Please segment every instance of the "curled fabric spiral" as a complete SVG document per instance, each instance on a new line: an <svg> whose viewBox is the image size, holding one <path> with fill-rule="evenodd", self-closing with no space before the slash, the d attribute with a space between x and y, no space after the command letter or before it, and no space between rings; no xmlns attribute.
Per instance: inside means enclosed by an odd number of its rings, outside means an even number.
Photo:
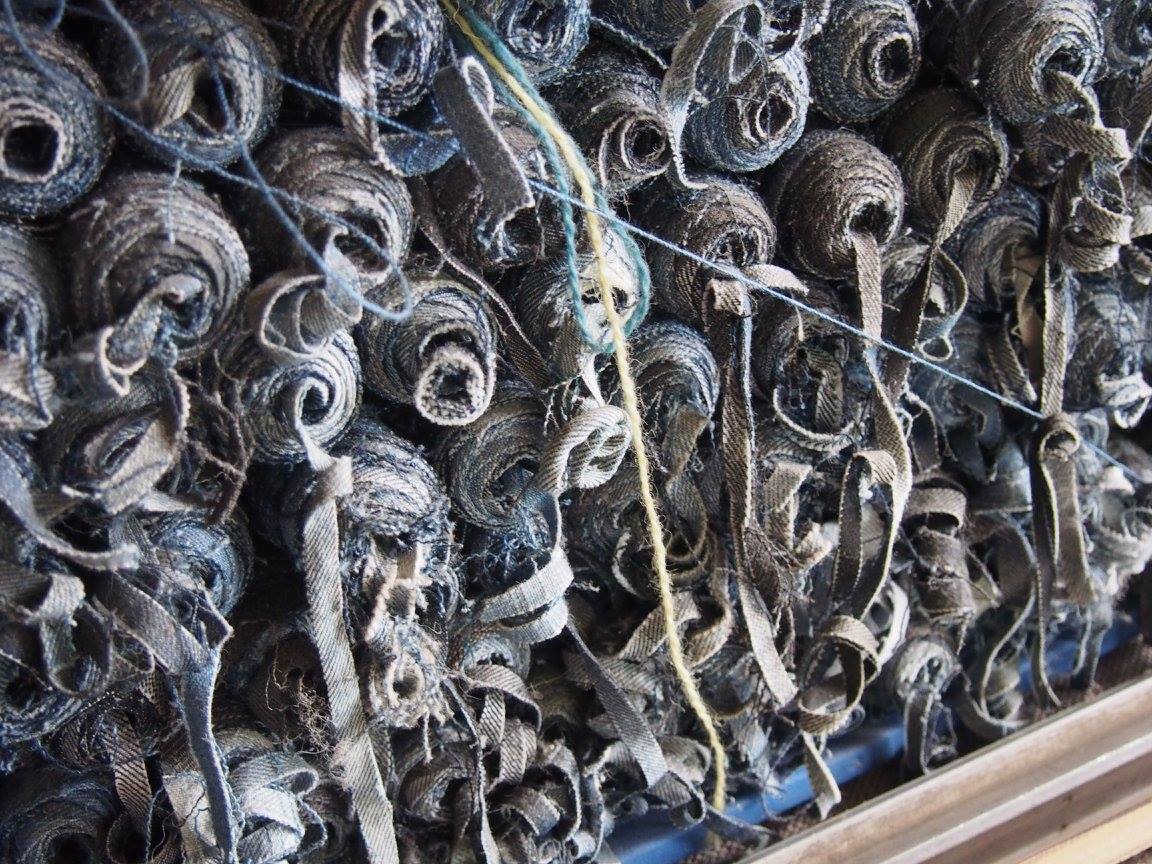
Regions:
<svg viewBox="0 0 1152 864"><path fill-rule="evenodd" d="M0 429L7 431L30 431L45 428L52 420L51 401L55 391L55 380L43 364L59 315L58 303L62 295L61 279L47 247L17 228L0 226L0 318L3 334L0 344Z"/></svg>
<svg viewBox="0 0 1152 864"><path fill-rule="evenodd" d="M278 864L298 858L303 859L325 842L325 828L319 816L307 801L307 795L318 786L319 773L299 755L283 751L270 739L254 730L225 730L219 737L219 745L228 768L228 782L242 815L236 850L239 860L253 864Z"/></svg>
<svg viewBox="0 0 1152 864"><path fill-rule="evenodd" d="M773 59L763 43L772 33L767 12L757 0L713 0L696 12L686 33L677 42L662 83L661 101L669 126L675 182L697 188L703 182L687 177L683 149L690 145L694 156L708 166L748 172L771 164L798 139L804 127L809 97L806 69L797 51ZM692 111L699 97L707 103L702 110Z"/></svg>
<svg viewBox="0 0 1152 864"><path fill-rule="evenodd" d="M175 571L186 575L204 588L216 609L224 616L228 616L242 597L250 580L253 563L253 548L245 518L237 512L221 524L206 524L201 515L190 511L162 514L146 522L145 530L158 555Z"/></svg>
<svg viewBox="0 0 1152 864"><path fill-rule="evenodd" d="M509 386L497 390L486 413L470 425L451 430L439 443L434 461L443 469L448 493L460 514L471 524L496 529L509 525L519 498L530 483L538 468L543 445L541 434L544 428L544 407L527 391Z"/></svg>
<svg viewBox="0 0 1152 864"><path fill-rule="evenodd" d="M441 150L435 143L411 139L407 134L395 135L378 117L392 117L420 103L429 92L445 46L444 23L434 0L307 0L260 0L259 5L280 24L274 31L280 35L287 70L313 86L338 98L343 126L351 141L390 168L421 162L421 151Z"/></svg>
<svg viewBox="0 0 1152 864"><path fill-rule="evenodd" d="M597 8L597 13L627 37L628 41L642 46L650 53L658 55L672 48L689 28L699 5L685 0L613 0ZM820 27L827 15L829 0L779 0L771 5L772 14L762 42L770 56L777 56L786 52L794 46L803 46Z"/></svg>
<svg viewBox="0 0 1152 864"><path fill-rule="evenodd" d="M544 84L561 74L575 59L587 44L590 15L589 0L573 0L569 2L536 3L532 0L480 0L475 6L477 12L488 22L499 37L538 83Z"/></svg>
<svg viewBox="0 0 1152 864"><path fill-rule="evenodd" d="M551 167L536 137L525 125L521 117L510 109L497 105L490 116L495 128L514 164L512 177L503 176L489 177L477 172L468 157L459 153L429 179L442 229L451 245L469 265L483 270L536 263L544 256L547 240L562 237L563 229L558 204L550 198L540 198L524 183L524 177L554 185ZM523 185L524 195L509 203L507 196L512 183Z"/></svg>
<svg viewBox="0 0 1152 864"><path fill-rule="evenodd" d="M1152 5L1145 0L1136 0L1126 3L1115 0L1104 0L1100 5L1108 59L1113 66L1122 69L1145 66L1152 57L1152 31L1149 27L1149 21L1152 16Z"/></svg>
<svg viewBox="0 0 1152 864"><path fill-rule="evenodd" d="M776 227L759 198L747 187L738 183L717 181L698 192L677 192L668 184L660 195L651 197L652 205L644 212L644 221L656 235L667 238L708 260L719 261L742 270L771 262L776 248ZM654 245L648 249L656 305L689 322L706 323L707 282L715 275L710 269L660 246Z"/></svg>
<svg viewBox="0 0 1152 864"><path fill-rule="evenodd" d="M934 231L946 214L955 178L965 169L978 171L977 186L972 196L974 202L985 202L996 196L1006 180L1009 168L1009 148L1007 138L999 123L975 103L955 90L943 87L920 90L907 97L885 126L882 147L899 168L904 184L909 219L926 232Z"/></svg>
<svg viewBox="0 0 1152 864"><path fill-rule="evenodd" d="M833 0L830 13L821 30L807 45L812 72L813 99L820 111L838 123L864 122L876 117L912 88L919 72L921 53L919 28L912 8L906 0Z"/></svg>
<svg viewBox="0 0 1152 864"><path fill-rule="evenodd" d="M186 0L160 5L140 0L129 0L122 9L144 51L138 59L122 29L111 28L105 39L105 61L111 96L129 101L131 116L161 142L130 131L133 142L164 162L178 161L174 153L185 153L188 159L227 164L239 158L242 147L252 148L269 132L279 112L281 97L278 54L261 21L237 0ZM148 83L147 92L136 102L141 80Z"/></svg>
<svg viewBox="0 0 1152 864"><path fill-rule="evenodd" d="M323 251L331 242L361 273L381 271L400 266L407 254L412 228L412 206L410 197L402 182L385 168L365 160L351 137L339 131L325 128L306 128L283 133L268 143L259 154L258 165L269 186L287 191L303 203L283 199L279 202L296 223L313 249ZM245 217L245 239L257 278L263 278L292 264L314 265L259 193L246 191L238 204Z"/></svg>
<svg viewBox="0 0 1152 864"><path fill-rule="evenodd" d="M41 457L51 468L51 475L65 497L74 503L87 502L110 514L120 514L154 496L161 481L177 464L186 440L191 404L185 383L177 373L151 365L133 377L128 392L82 403L76 401L66 406L40 442Z"/></svg>
<svg viewBox="0 0 1152 864"><path fill-rule="evenodd" d="M0 709L0 748L46 736L84 708L86 703L100 696L112 679L114 657L112 623L104 612L88 601L84 583L61 562L43 556L27 563L36 569L5 561L0 567L3 577L0 599L7 611L0 634L0 678L7 692L22 694L20 699L6 699Z"/></svg>
<svg viewBox="0 0 1152 864"><path fill-rule="evenodd" d="M135 172L112 176L93 199L72 215L64 242L74 258L66 303L80 332L73 356L90 366L89 377L101 386L124 395L130 378L145 365L151 355L174 352L177 363L198 359L232 322L241 293L248 288L249 262L241 240L215 200L190 181L151 173Z"/></svg>
<svg viewBox="0 0 1152 864"><path fill-rule="evenodd" d="M309 446L325 447L337 440L354 420L361 403L361 370L352 335L340 330L329 343L305 359L289 364L276 363L251 337L237 340L224 357L226 375L238 382L240 403L245 407L243 422L255 460L267 462L297 461L305 455Z"/></svg>
<svg viewBox="0 0 1152 864"><path fill-rule="evenodd" d="M1144 378L1141 340L1145 338L1137 310L1117 293L1105 289L1093 291L1078 304L1075 325L1075 341L1068 373L1068 407L1073 410L1098 406L1110 412L1113 423L1121 429L1133 429L1147 410L1152 399L1152 389Z"/></svg>
<svg viewBox="0 0 1152 864"><path fill-rule="evenodd" d="M688 153L703 167L742 173L755 171L771 164L799 140L805 126L810 101L808 72L799 51L791 51L777 58L751 67L742 79L715 93L708 92L708 102L692 111L685 128L684 141ZM698 74L707 80L719 73L703 67Z"/></svg>
<svg viewBox="0 0 1152 864"><path fill-rule="evenodd" d="M468 424L482 415L491 402L496 380L496 355L495 328L484 302L472 289L446 276L428 272L409 273L413 307L410 317L397 323L372 315L355 331L367 386L379 394L416 407L421 416L438 425L453 426ZM395 279L388 279L368 292L366 298L383 306L398 293Z"/></svg>
<svg viewBox="0 0 1152 864"><path fill-rule="evenodd" d="M764 196L769 209L775 215L785 253L804 271L828 278L841 278L852 273L858 264L857 238L867 238L879 246L892 240L903 220L904 190L898 169L872 145L848 132L819 131L808 133L798 146L772 171Z"/></svg>
<svg viewBox="0 0 1152 864"><path fill-rule="evenodd" d="M1038 122L1066 107L1071 101L1052 85L1052 74L1067 74L1081 86L1091 85L1104 68L1103 36L1097 9L1089 0L1020 0L971 0L952 13L957 15L955 36L951 39L951 65L958 78L974 89L984 103L992 107L1007 122L1022 125Z"/></svg>
<svg viewBox="0 0 1152 864"><path fill-rule="evenodd" d="M113 787L97 772L77 774L46 767L41 767L12 779L0 803L0 847L6 859L17 864L49 864L59 859L60 850L98 860L108 853L108 834L120 810Z"/></svg>
<svg viewBox="0 0 1152 864"><path fill-rule="evenodd" d="M901 645L896 654L886 666L880 683L891 695L896 704L904 706L906 748L903 761L906 768L913 774L924 774L934 767L956 757L957 742L951 714L944 700L945 693L961 672L960 660L945 638L935 634L924 634L911 637Z"/></svg>
<svg viewBox="0 0 1152 864"><path fill-rule="evenodd" d="M658 78L623 54L603 47L586 53L579 64L547 92L550 102L578 144L589 154L600 185L609 198L628 192L639 184L663 173L671 159L666 124L659 105L660 83Z"/></svg>
<svg viewBox="0 0 1152 864"><path fill-rule="evenodd" d="M35 53L40 64L34 64L4 27L0 35L0 88L4 94L0 102L0 214L8 218L28 218L57 214L75 203L97 183L111 152L113 139L113 127L92 96L104 99L104 89L95 71L80 53L56 34L37 33L35 25L22 26L21 35ZM39 66L51 68L53 76L48 78Z"/></svg>
<svg viewBox="0 0 1152 864"><path fill-rule="evenodd" d="M519 320L530 338L542 348L556 381L565 382L587 372L597 355L612 350L606 311L599 295L597 263L590 253L582 252L577 255L574 264L578 275L579 308L573 307L568 260L555 260L528 270L515 289L515 302ZM637 271L637 261L629 247L616 234L609 234L604 243L607 275L611 281L616 310L625 326L633 327L644 314L645 273Z"/></svg>
<svg viewBox="0 0 1152 864"><path fill-rule="evenodd" d="M696 447L697 440L711 422L719 397L719 371L705 339L698 331L676 320L666 319L651 322L640 328L630 341L637 385L643 397L646 433L654 437L660 470L670 477L676 477L683 472Z"/></svg>
<svg viewBox="0 0 1152 864"><path fill-rule="evenodd" d="M952 354L950 333L964 311L968 301L968 287L959 268L946 256L940 254L936 266L932 268L917 339L920 350L929 356L946 359ZM924 263L927 256L933 254L931 244L920 241L910 236L905 236L892 243L884 253L885 291L889 304L898 309L904 303L914 303L919 280L924 278Z"/></svg>

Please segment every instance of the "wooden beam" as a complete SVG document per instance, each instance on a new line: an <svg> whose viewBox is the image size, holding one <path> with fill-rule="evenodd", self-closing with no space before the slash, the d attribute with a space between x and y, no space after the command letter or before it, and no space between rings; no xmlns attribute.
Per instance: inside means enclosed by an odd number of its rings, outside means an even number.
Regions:
<svg viewBox="0 0 1152 864"><path fill-rule="evenodd" d="M1125 685L1094 701L1077 706L981 750L747 859L745 864L846 864L863 861L869 864L1017 864L1141 809L1152 800L1152 678ZM1140 823L1125 823L1125 840L1116 835L1116 849L1128 843L1152 849L1152 818ZM1099 848L1079 861L1119 861L1101 838Z"/></svg>

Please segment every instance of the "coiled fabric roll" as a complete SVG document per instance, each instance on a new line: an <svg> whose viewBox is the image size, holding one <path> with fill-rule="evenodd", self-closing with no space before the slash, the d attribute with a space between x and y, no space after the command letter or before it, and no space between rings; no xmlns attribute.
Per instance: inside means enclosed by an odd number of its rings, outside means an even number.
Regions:
<svg viewBox="0 0 1152 864"><path fill-rule="evenodd" d="M986 201L997 195L1009 172L1009 145L1004 131L994 118L957 90L941 87L917 91L902 102L885 127L882 138L883 149L897 165L904 180L909 218L925 231L933 231L945 214L954 180L965 169L978 171L978 179L973 199L977 202Z"/></svg>
<svg viewBox="0 0 1152 864"><path fill-rule="evenodd" d="M108 835L121 810L113 785L103 772L76 773L42 766L10 777L0 808L0 847L4 860L17 864L56 864L64 854L72 860L102 860L108 853Z"/></svg>
<svg viewBox="0 0 1152 864"><path fill-rule="evenodd" d="M125 393L68 402L50 428L43 433L39 442L40 457L47 473L74 501L85 501L110 514L124 513L150 495L178 462L186 437L190 411L187 392L180 377L151 364L133 377Z"/></svg>
<svg viewBox="0 0 1152 864"><path fill-rule="evenodd" d="M55 75L49 79L6 31L0 34L0 215L9 219L47 216L61 212L77 201L95 185L109 157L113 140L113 128L98 103L105 98L103 85L88 61L74 48L55 34L37 35L38 25L27 24L20 32L42 66L50 67Z"/></svg>
<svg viewBox="0 0 1152 864"><path fill-rule="evenodd" d="M434 470L418 447L400 437L378 421L362 417L332 451L337 455L347 455L352 459L353 489L340 503L341 535L347 561L366 554L373 542L381 552L396 555L407 551L417 544L445 544L449 527L448 499Z"/></svg>
<svg viewBox="0 0 1152 864"><path fill-rule="evenodd" d="M533 206L522 209L505 219L503 214L495 213L485 199L485 188L465 156L457 153L445 166L430 177L430 183L442 229L451 246L467 263L480 269L498 269L533 263L542 259L549 239L558 246L563 229L558 207L552 198L532 192ZM511 109L497 105L492 114L492 119L526 178L555 186L548 165L537 138Z"/></svg>
<svg viewBox="0 0 1152 864"><path fill-rule="evenodd" d="M361 403L361 371L358 356L351 335L340 330L322 350L294 364L278 364L249 337L236 341L226 352L224 359L226 374L240 383L240 402L244 407L243 423L256 460L266 462L299 461L311 446L327 447L342 435L355 418Z"/></svg>
<svg viewBox="0 0 1152 864"><path fill-rule="evenodd" d="M497 35L538 83L545 83L565 71L587 44L590 15L590 0L486 0L480 0L475 5L476 11L490 24Z"/></svg>
<svg viewBox="0 0 1152 864"><path fill-rule="evenodd" d="M709 261L718 261L740 270L772 261L776 247L776 228L759 197L747 187L739 183L715 179L700 191L679 191L666 184L652 194L642 216L645 227L658 236L684 247ZM708 282L719 275L716 271L653 243L648 252L656 305L690 323L704 324L706 312L706 293Z"/></svg>
<svg viewBox="0 0 1152 864"><path fill-rule="evenodd" d="M182 364L200 358L233 321L239 297L248 288L249 260L239 236L216 201L190 181L154 173L132 172L109 177L96 196L71 216L63 241L72 262L67 304L80 334L91 334L109 378L125 379L140 368L151 353L171 349Z"/></svg>
<svg viewBox="0 0 1152 864"><path fill-rule="evenodd" d="M7 613L0 627L0 639L6 647L0 661L0 682L10 696L0 704L0 754L17 744L44 737L65 723L104 692L112 677L115 660L112 619L87 599L84 582L61 561L50 555L15 555L16 550L5 550L5 559L0 565L6 587L0 591Z"/></svg>
<svg viewBox="0 0 1152 864"><path fill-rule="evenodd" d="M567 381L583 373L596 355L610 346L610 332L598 285L595 260L589 252L578 253L575 261L579 282L581 310L573 309L567 261L553 261L528 270L514 291L518 316L528 335L542 350L557 381ZM633 260L617 235L609 234L605 239L605 257L616 310L625 328L641 307L640 279Z"/></svg>
<svg viewBox="0 0 1152 864"><path fill-rule="evenodd" d="M273 740L253 729L228 729L219 734L218 743L228 770L228 782L241 813L240 835L237 845L239 860L252 864L281 864L298 856L300 861L325 843L324 824L304 797L316 788L319 778L317 771L299 755L287 752Z"/></svg>
<svg viewBox="0 0 1152 864"><path fill-rule="evenodd" d="M811 97L809 91L809 74L800 51L790 51L778 58L754 65L740 81L715 93L709 100L690 114L685 130L685 146L694 159L704 167L742 173L759 170L773 163L798 141L805 127ZM702 69L700 74L706 77L720 74L719 70Z"/></svg>
<svg viewBox="0 0 1152 864"><path fill-rule="evenodd" d="M28 431L45 428L52 418L48 402L55 389L53 376L43 367L44 355L57 334L54 326L59 319L58 305L62 296L61 279L48 248L22 230L0 225L0 333L0 429L7 431Z"/></svg>
<svg viewBox="0 0 1152 864"><path fill-rule="evenodd" d="M420 415L437 425L452 426L467 424L481 416L491 401L496 379L496 332L483 299L468 287L448 277L429 272L407 274L413 301L412 315L396 323L371 314L357 328L356 337L367 386L384 397L415 406ZM367 299L384 306L398 294L396 278L387 279L367 293Z"/></svg>
<svg viewBox="0 0 1152 864"><path fill-rule="evenodd" d="M141 0L129 0L122 9L146 55L147 69L121 30L113 27L105 40L105 64L111 95L128 102L130 116L149 131L150 137L128 128L129 138L152 156L166 163L198 168L197 161L228 165L239 157L244 147L253 148L270 130L279 112L282 91L278 53L262 22L238 0L180 0L159 4ZM148 91L137 102L138 90L141 82L147 81Z"/></svg>
<svg viewBox="0 0 1152 864"><path fill-rule="evenodd" d="M610 198L625 193L644 181L662 174L671 159L667 125L660 109L660 80L629 56L608 48L598 48L589 51L547 94L553 108L582 149L591 155L590 162L604 191Z"/></svg>
<svg viewBox="0 0 1152 864"><path fill-rule="evenodd" d="M1034 194L1020 186L1009 184L987 207L973 214L961 225L949 247L953 252L968 284L972 296L993 308L1002 308L1017 292L1025 289L1041 265L1043 242L1041 235L1043 214L1042 203Z"/></svg>
<svg viewBox="0 0 1152 864"><path fill-rule="evenodd" d="M1072 410L1086 410L1093 406L1105 408L1116 425L1123 429L1133 429L1148 409L1152 391L1143 374L1142 342L1146 335L1137 309L1117 292L1089 282L1094 290L1082 290L1075 321L1075 342L1067 378L1067 405Z"/></svg>
<svg viewBox="0 0 1152 864"><path fill-rule="evenodd" d="M179 572L186 574L202 584L216 609L224 616L229 615L242 597L250 580L253 563L253 547L246 520L239 510L221 523L207 523L202 514L187 510L162 515L148 521L145 529L151 542L166 563Z"/></svg>
<svg viewBox="0 0 1152 864"><path fill-rule="evenodd" d="M431 89L433 78L441 61L445 43L444 19L435 0L258 0L258 6L279 22L274 32L279 34L288 71L316 87L339 96L345 130L369 155L377 149L381 128L373 114L391 117L418 104Z"/></svg>
<svg viewBox="0 0 1152 864"><path fill-rule="evenodd" d="M822 29L809 43L808 56L812 78L813 98L820 111L838 123L856 123L873 119L910 90L916 81L921 61L920 33L914 12L907 0L833 0L829 16Z"/></svg>
<svg viewBox="0 0 1152 864"><path fill-rule="evenodd" d="M754 353L752 365L753 380L761 399L772 406L757 427L758 449L768 461L786 459L818 464L828 455L835 454L859 440L867 406L867 395L859 347L841 330L827 322L811 318L801 319L781 303L762 303L756 320L752 342L762 349ZM852 314L834 286L819 283L811 285L804 302L838 319L848 319Z"/></svg>
<svg viewBox="0 0 1152 864"><path fill-rule="evenodd" d="M434 460L441 469L449 496L462 517L476 526L497 529L506 528L513 523L517 506L524 492L531 484L539 467L543 448L544 413L542 405L526 391L514 385L506 385L497 389L487 413L470 425L451 430L438 445Z"/></svg>
<svg viewBox="0 0 1152 864"><path fill-rule="evenodd" d="M678 321L667 319L648 323L641 327L629 342L638 390L642 397L646 433L655 437L662 471L673 478L682 472L695 449L698 438L711 422L719 397L719 369L702 333Z"/></svg>
<svg viewBox="0 0 1152 864"><path fill-rule="evenodd" d="M1009 123L1024 125L1041 121L1064 107L1065 101L1053 85L1053 74L1064 73L1083 86L1091 85L1104 69L1104 49L1099 13L1091 0L972 0L960 11L949 62L956 74Z"/></svg>
<svg viewBox="0 0 1152 864"><path fill-rule="evenodd" d="M287 132L270 141L259 155L258 164L269 186L284 190L297 200L281 198L279 202L315 250L322 252L331 242L360 273L367 273L399 267L407 255L413 224L411 199L402 181L383 168L368 161L350 136L333 129L311 128ZM315 265L259 193L246 190L237 205L244 216L245 238L257 276L261 278L293 264Z"/></svg>
<svg viewBox="0 0 1152 864"><path fill-rule="evenodd" d="M1128 69L1145 66L1152 58L1152 2L1145 0L1103 0L1099 3L1106 39L1108 60L1116 69Z"/></svg>
<svg viewBox="0 0 1152 864"><path fill-rule="evenodd" d="M856 264L856 235L870 234L880 246L892 240L903 221L904 191L899 171L885 155L863 139L849 132L820 130L808 133L773 171L767 184L765 200L780 229L782 248L802 270L827 278L840 278L852 273Z"/></svg>

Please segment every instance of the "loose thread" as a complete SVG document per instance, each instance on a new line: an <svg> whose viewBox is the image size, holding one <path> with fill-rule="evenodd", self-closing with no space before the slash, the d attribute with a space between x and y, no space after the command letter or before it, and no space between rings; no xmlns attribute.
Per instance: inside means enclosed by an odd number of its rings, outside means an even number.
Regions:
<svg viewBox="0 0 1152 864"><path fill-rule="evenodd" d="M611 333L624 408L632 435L639 479L640 494L650 538L670 659L687 701L703 727L713 754L715 785L712 801L714 807L722 813L726 803L726 755L713 719L686 664L683 648L677 629L671 581L663 538L663 529L652 487L650 465L646 450L635 382L631 369L624 327L616 308L607 267L600 217L593 184L585 164L571 139L547 109L537 101L513 71L509 70L472 26L455 0L439 0L477 52L553 141L570 170L579 189L602 302Z"/></svg>

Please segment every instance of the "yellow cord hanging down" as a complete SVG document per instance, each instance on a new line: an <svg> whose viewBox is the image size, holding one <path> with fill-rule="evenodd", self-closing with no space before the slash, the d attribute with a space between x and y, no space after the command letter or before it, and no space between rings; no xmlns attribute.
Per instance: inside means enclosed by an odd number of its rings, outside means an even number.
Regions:
<svg viewBox="0 0 1152 864"><path fill-rule="evenodd" d="M668 570L662 527L651 484L650 465L646 451L635 383L631 370L624 329L615 304L605 256L602 228L592 180L575 144L549 111L542 107L505 66L464 17L455 0L440 0L441 4L477 53L552 139L579 189L589 241L594 258L600 297L610 328L625 411L630 427L638 470L641 497L651 544L670 658L687 701L705 730L713 756L715 784L712 806L723 812L726 802L726 755L711 715L686 664L681 641L676 626L671 580Z"/></svg>

